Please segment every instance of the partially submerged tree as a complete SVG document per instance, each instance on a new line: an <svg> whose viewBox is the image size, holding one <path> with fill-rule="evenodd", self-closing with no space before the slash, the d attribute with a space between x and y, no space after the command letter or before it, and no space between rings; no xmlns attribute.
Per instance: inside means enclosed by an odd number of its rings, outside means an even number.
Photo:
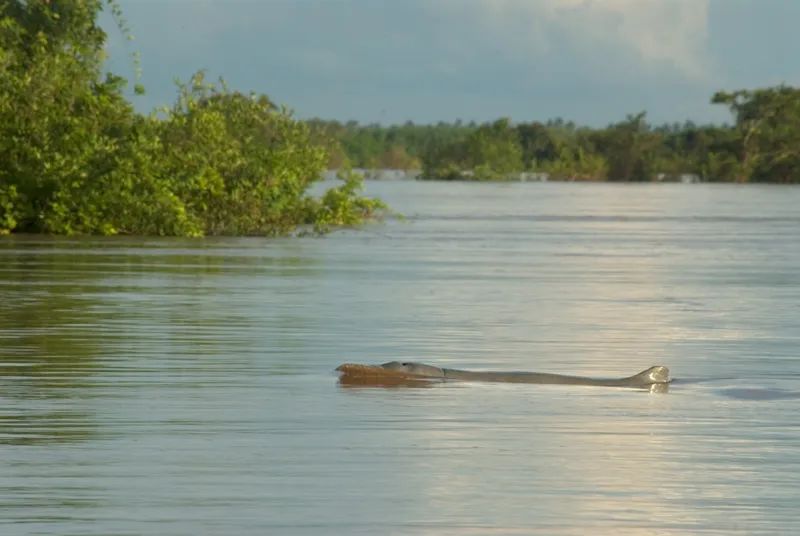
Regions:
<svg viewBox="0 0 800 536"><path fill-rule="evenodd" d="M742 90L731 92L717 92L711 102L726 105L735 117L736 130L739 135L738 148L740 167L739 180L745 180L779 182L800 182L800 89L783 85L775 87L753 90Z"/></svg>
<svg viewBox="0 0 800 536"><path fill-rule="evenodd" d="M106 35L95 23L100 10L107 6L119 17L119 7L111 0L8 0L0 5L0 216L0 232L42 232L60 234L148 234L165 235L252 234L268 235L292 232L298 225L315 224L317 216L325 220L318 230L342 221L351 225L375 214L383 204L358 197L360 182L352 177L337 191L347 199L338 201L338 210L354 212L332 219L322 200L308 197L308 186L321 178L327 158L324 149L312 142L307 125L294 119L288 111L276 108L266 96L240 94L206 83L201 72L180 88L178 102L162 116L140 117L122 95L125 79L101 72Z"/></svg>

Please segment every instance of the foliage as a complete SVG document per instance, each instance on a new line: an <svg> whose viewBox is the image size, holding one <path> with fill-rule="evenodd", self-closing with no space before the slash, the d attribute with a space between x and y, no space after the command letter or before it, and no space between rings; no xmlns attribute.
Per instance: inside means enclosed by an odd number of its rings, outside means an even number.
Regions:
<svg viewBox="0 0 800 536"><path fill-rule="evenodd" d="M0 235L7 234L13 229L17 227L18 219L22 216L21 211L21 202L20 197L15 185L0 185Z"/></svg>
<svg viewBox="0 0 800 536"><path fill-rule="evenodd" d="M354 122L343 124L313 120L312 131L324 127L331 145L338 147L338 162L348 162L358 167L381 166L403 168L404 164L380 158L389 147L418 159L425 179L493 180L513 177L522 172L542 172L557 180L605 180L628 181L677 180L689 175L708 181L733 181L800 182L800 89L780 86L771 88L717 93L711 102L728 106L736 119L735 126L697 125L690 123L650 126L643 111L605 128L585 128L561 119L512 125L506 119L479 125L462 123L427 125L361 126ZM337 162L329 162L329 168L338 168Z"/></svg>
<svg viewBox="0 0 800 536"><path fill-rule="evenodd" d="M320 206L306 193L310 185L321 178L327 158L325 148L312 142L309 126L277 107L265 96L239 94L207 83L201 72L180 88L177 103L160 116L143 117L121 96L126 81L113 75L101 73L105 35L95 22L99 11L107 6L121 22L119 8L113 1L87 0L14 0L0 4L0 170L0 232L22 232L114 234L120 233L197 236L210 234L263 235L283 234L321 217L320 228L340 223L356 224L375 213L373 201L357 198L358 185L353 181ZM334 215L319 209L326 205Z"/></svg>
<svg viewBox="0 0 800 536"><path fill-rule="evenodd" d="M800 89L782 85L772 88L753 90L741 90L730 93L717 92L711 102L728 106L735 118L738 137L736 145L740 164L737 180L745 180L779 182L800 182Z"/></svg>
<svg viewBox="0 0 800 536"><path fill-rule="evenodd" d="M328 163L328 169L338 169L349 166L366 169L385 168L411 170L420 170L426 157L443 146L465 138L467 134L476 128L475 124L463 125L458 121L453 124L439 123L435 125L416 125L412 122L384 127L376 124L368 125L360 125L353 121L345 123L316 119L308 121L312 131L312 137L325 145L331 158Z"/></svg>
<svg viewBox="0 0 800 536"><path fill-rule="evenodd" d="M6 3L0 12L0 56L5 74L0 79L0 189L14 193L13 209L9 207L7 193L5 213L4 231L68 232L79 231L72 225L93 224L98 215L95 209L73 213L81 195L104 181L107 170L105 163L113 160L133 119L132 107L119 96L124 81L111 75L101 78L100 69L104 34L95 23L95 14L101 5L99 1L66 0L55 6L43 0Z"/></svg>
<svg viewBox="0 0 800 536"><path fill-rule="evenodd" d="M659 134L652 132L645 120L645 112L634 115L628 116L626 120L595 134L596 144L600 153L605 155L608 165L608 176L610 180L625 181L641 181L652 180L657 171L654 166L656 152L661 140Z"/></svg>
<svg viewBox="0 0 800 536"><path fill-rule="evenodd" d="M484 124L473 130L462 140L456 141L447 146L439 148L439 152L430 153L424 162L423 173L426 178L449 179L499 180L507 179L512 174L522 169L522 152L516 131L511 127L510 120L504 118L491 123Z"/></svg>
<svg viewBox="0 0 800 536"><path fill-rule="evenodd" d="M549 177L555 180L605 180L608 175L608 163L603 155L585 150L581 147L564 146L560 150L556 158L542 161L537 169L548 174Z"/></svg>
<svg viewBox="0 0 800 536"><path fill-rule="evenodd" d="M364 198L358 195L363 187L363 176L348 169L339 172L338 177L344 184L328 189L321 199L307 199L306 212L308 216L307 223L313 225L316 232L325 232L336 226L352 226L357 225L366 219L372 219L387 209L386 205L380 200Z"/></svg>
<svg viewBox="0 0 800 536"><path fill-rule="evenodd" d="M491 180L506 179L511 174L519 171L522 167L522 153L516 131L510 126L510 120L504 118L488 124L482 125L467 138L465 149L468 156L468 163L474 169L474 178L478 180Z"/></svg>
<svg viewBox="0 0 800 536"><path fill-rule="evenodd" d="M523 160L527 169L546 173L552 178L558 180L602 180L606 178L608 165L606 158L603 154L598 153L592 136L594 133L588 129L577 129L574 124L558 120L550 122L546 125L538 122L517 125L517 131L523 151Z"/></svg>

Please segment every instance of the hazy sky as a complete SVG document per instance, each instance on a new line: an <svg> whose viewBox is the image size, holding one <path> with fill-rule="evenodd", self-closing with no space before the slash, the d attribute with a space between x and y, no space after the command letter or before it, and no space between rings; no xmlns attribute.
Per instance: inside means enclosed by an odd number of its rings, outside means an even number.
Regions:
<svg viewBox="0 0 800 536"><path fill-rule="evenodd" d="M708 102L717 89L737 89L785 83L800 84L800 36L800 0L126 0L119 0L136 41L128 44L105 16L103 22L109 34L110 70L132 79L131 51L140 51L147 95L136 102L143 111L175 100L174 78L187 79L194 71L205 68L211 77L223 76L233 89L263 93L294 110L297 116L384 123L486 120L507 116L518 122L559 117L597 126L623 119L626 114L646 110L651 121L728 121L727 111Z"/></svg>

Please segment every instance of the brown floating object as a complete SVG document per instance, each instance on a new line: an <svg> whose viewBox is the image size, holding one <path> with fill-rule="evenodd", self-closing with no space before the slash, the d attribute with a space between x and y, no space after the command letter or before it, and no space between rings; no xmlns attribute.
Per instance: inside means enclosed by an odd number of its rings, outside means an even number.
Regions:
<svg viewBox="0 0 800 536"><path fill-rule="evenodd" d="M336 370L339 374L339 383L344 386L352 387L363 386L386 387L426 387L439 380L435 378L422 377L417 375L409 374L399 370L391 370L378 365L370 365L346 363L339 366Z"/></svg>

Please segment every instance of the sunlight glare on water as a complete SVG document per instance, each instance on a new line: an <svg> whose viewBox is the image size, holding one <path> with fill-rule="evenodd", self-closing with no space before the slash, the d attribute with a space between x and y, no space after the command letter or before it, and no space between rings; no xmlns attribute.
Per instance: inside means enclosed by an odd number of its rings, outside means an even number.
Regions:
<svg viewBox="0 0 800 536"><path fill-rule="evenodd" d="M484 184L389 181L368 183L368 189L407 217L362 229L341 231L323 238L266 239L246 238L206 239L0 237L0 535L126 534L792 534L800 531L800 357L800 280L800 188L722 185ZM655 364L667 365L676 379L667 395L611 388L449 382L425 388L350 388L338 385L333 369L342 362L379 363L392 360L415 360L452 368L535 371L622 378Z"/></svg>

